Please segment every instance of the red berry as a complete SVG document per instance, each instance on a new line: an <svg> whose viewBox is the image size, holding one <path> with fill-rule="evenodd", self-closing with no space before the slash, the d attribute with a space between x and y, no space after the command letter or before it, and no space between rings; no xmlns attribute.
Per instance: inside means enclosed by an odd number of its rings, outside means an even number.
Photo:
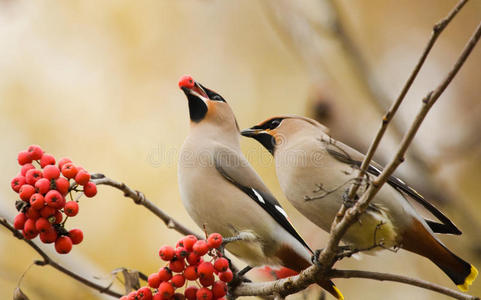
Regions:
<svg viewBox="0 0 481 300"><path fill-rule="evenodd" d="M28 208L25 214L26 214L27 218L34 220L38 219L40 216L40 211L37 210L31 207L29 208Z"/></svg>
<svg viewBox="0 0 481 300"><path fill-rule="evenodd" d="M195 266L190 266L186 267L183 273L184 277L188 280L193 281L197 279L198 277L197 271Z"/></svg>
<svg viewBox="0 0 481 300"><path fill-rule="evenodd" d="M67 195L68 191L70 186L68 180L62 177L55 179L55 187L63 196Z"/></svg>
<svg viewBox="0 0 481 300"><path fill-rule="evenodd" d="M43 243L47 243L47 244L55 242L57 239L57 235L58 237L56 230L52 227L46 232L41 232L39 235L40 239Z"/></svg>
<svg viewBox="0 0 481 300"><path fill-rule="evenodd" d="M161 294L157 292L158 293L154 295L152 299L153 300L163 300L162 297L162 295Z"/></svg>
<svg viewBox="0 0 481 300"><path fill-rule="evenodd" d="M208 289L208 288L204 287L200 289L196 292L196 299L199 300L212 300L213 296L212 292Z"/></svg>
<svg viewBox="0 0 481 300"><path fill-rule="evenodd" d="M64 211L64 212L67 216L72 217L76 216L77 215L79 210L79 206L77 202L75 201L69 201L65 204Z"/></svg>
<svg viewBox="0 0 481 300"><path fill-rule="evenodd" d="M74 178L76 175L78 171L74 164L70 162L64 164L61 169L61 173L67 178Z"/></svg>
<svg viewBox="0 0 481 300"><path fill-rule="evenodd" d="M37 181L43 177L43 174L41 170L33 169L31 169L26 172L26 183L31 184L29 185L34 185L36 182Z"/></svg>
<svg viewBox="0 0 481 300"><path fill-rule="evenodd" d="M19 175L14 178L13 178L11 182L11 186L14 191L18 193L20 189L26 182L26 178L23 176Z"/></svg>
<svg viewBox="0 0 481 300"><path fill-rule="evenodd" d="M43 172L43 177L49 179L57 179L60 175L60 171L57 166L53 165L48 165L44 167Z"/></svg>
<svg viewBox="0 0 481 300"><path fill-rule="evenodd" d="M221 281L217 281L213 284L212 289L214 299L220 298L225 296L227 292L227 285L225 284L226 283Z"/></svg>
<svg viewBox="0 0 481 300"><path fill-rule="evenodd" d="M24 213L20 213L16 215L14 219L14 228L18 230L22 230L27 219L26 215Z"/></svg>
<svg viewBox="0 0 481 300"><path fill-rule="evenodd" d="M169 246L165 245L167 246L162 246L159 251L159 255L163 261L169 261L174 258L175 252L175 251L173 247Z"/></svg>
<svg viewBox="0 0 481 300"><path fill-rule="evenodd" d="M179 79L178 84L179 88L183 88L184 87L190 89L194 88L195 84L195 82L191 76L189 75L184 75Z"/></svg>
<svg viewBox="0 0 481 300"><path fill-rule="evenodd" d="M25 222L24 227L24 232L30 234L36 234L37 232L35 224L35 220L31 219L27 219Z"/></svg>
<svg viewBox="0 0 481 300"><path fill-rule="evenodd" d="M179 293L175 293L173 297L172 296L172 300L185 300L185 296L183 294Z"/></svg>
<svg viewBox="0 0 481 300"><path fill-rule="evenodd" d="M189 256L187 256L187 261L189 264L190 265L197 265L200 261L200 256L199 256L193 252L189 253Z"/></svg>
<svg viewBox="0 0 481 300"><path fill-rule="evenodd" d="M204 262L200 264L199 264L197 268L197 272L200 278L213 275L214 271L214 267L213 267L212 263L208 262Z"/></svg>
<svg viewBox="0 0 481 300"><path fill-rule="evenodd" d="M221 235L218 233L213 233L211 234L210 234L207 240L207 243L210 249L212 249L220 247L222 243L222 235Z"/></svg>
<svg viewBox="0 0 481 300"><path fill-rule="evenodd" d="M170 269L174 272L181 272L183 271L185 267L185 263L183 259L176 259L178 260L174 260L170 261L169 266Z"/></svg>
<svg viewBox="0 0 481 300"><path fill-rule="evenodd" d="M275 272L278 279L289 277L292 276L299 274L297 272L291 269L285 267L283 267L278 270L278 271Z"/></svg>
<svg viewBox="0 0 481 300"><path fill-rule="evenodd" d="M40 164L42 168L44 168L48 165L55 165L55 159L52 155L48 154L43 154L40 160Z"/></svg>
<svg viewBox="0 0 481 300"><path fill-rule="evenodd" d="M204 276L199 278L199 282L200 282L202 286L206 287L210 286L215 282L215 278L214 274L210 274L212 275Z"/></svg>
<svg viewBox="0 0 481 300"><path fill-rule="evenodd" d="M61 171L63 167L66 163L71 163L72 161L68 158L61 158L58 162L58 166Z"/></svg>
<svg viewBox="0 0 481 300"><path fill-rule="evenodd" d="M71 239L67 236L60 236L55 242L55 248L58 253L62 254L66 254L70 252L72 248L72 243Z"/></svg>
<svg viewBox="0 0 481 300"><path fill-rule="evenodd" d="M23 165L21 169L21 174L22 176L26 176L27 171L32 170L30 169L35 169L35 166L32 165L34 164L28 163L24 165Z"/></svg>
<svg viewBox="0 0 481 300"><path fill-rule="evenodd" d="M135 291L133 291L127 295L127 299L130 300L138 300L136 299L137 297L137 292Z"/></svg>
<svg viewBox="0 0 481 300"><path fill-rule="evenodd" d="M225 272L229 267L229 263L227 259L222 257L221 257L217 259L216 259L214 263L214 267L217 271L221 272Z"/></svg>
<svg viewBox="0 0 481 300"><path fill-rule="evenodd" d="M62 222L63 218L63 217L62 213L58 210L56 210L54 214L54 224L60 224Z"/></svg>
<svg viewBox="0 0 481 300"><path fill-rule="evenodd" d="M19 151L17 158L19 165L24 165L32 162L31 154L27 151L21 151L20 153Z"/></svg>
<svg viewBox="0 0 481 300"><path fill-rule="evenodd" d="M174 288L170 283L166 282L163 282L159 285L158 292L162 295L162 299L167 300L171 298L174 294Z"/></svg>
<svg viewBox="0 0 481 300"><path fill-rule="evenodd" d="M88 197L90 198L95 196L97 193L97 188L95 183L93 182L89 182L84 185L84 194Z"/></svg>
<svg viewBox="0 0 481 300"><path fill-rule="evenodd" d="M158 288L160 284L161 281L158 273L153 273L148 276L148 283L150 287L154 288Z"/></svg>
<svg viewBox="0 0 481 300"><path fill-rule="evenodd" d="M183 275L179 274L172 276L171 282L174 287L178 288L182 287L185 283L185 279Z"/></svg>
<svg viewBox="0 0 481 300"><path fill-rule="evenodd" d="M68 235L72 241L73 244L75 245L81 243L83 239L83 232L79 229L74 229L70 230Z"/></svg>
<svg viewBox="0 0 481 300"><path fill-rule="evenodd" d="M35 193L35 188L31 185L27 184L23 184L19 190L19 195L22 200L28 202L31 196Z"/></svg>
<svg viewBox="0 0 481 300"><path fill-rule="evenodd" d="M198 240L193 246L193 252L199 256L203 256L204 255L208 252L209 248L205 240Z"/></svg>
<svg viewBox="0 0 481 300"><path fill-rule="evenodd" d="M184 247L177 247L175 250L175 256L180 259L183 259L187 257L189 253Z"/></svg>
<svg viewBox="0 0 481 300"><path fill-rule="evenodd" d="M37 231L41 233L45 233L49 231L52 227L53 228L52 224L45 218L38 218L35 223L35 227Z"/></svg>
<svg viewBox="0 0 481 300"><path fill-rule="evenodd" d="M160 269L158 273L159 277L159 279L163 282L170 280L172 277L172 272L169 268L165 267L164 267Z"/></svg>
<svg viewBox="0 0 481 300"><path fill-rule="evenodd" d="M196 300L196 294L198 290L198 288L193 286L190 286L186 288L184 292L185 297L189 300Z"/></svg>
<svg viewBox="0 0 481 300"><path fill-rule="evenodd" d="M189 235L185 237L184 237L182 241L184 248L188 250L186 251L192 252L193 250L193 246L198 239L193 235Z"/></svg>
<svg viewBox="0 0 481 300"><path fill-rule="evenodd" d="M30 156L32 160L36 160L41 159L42 155L43 155L43 151L40 146L36 145L32 145L30 146L29 146L27 151L30 153Z"/></svg>
<svg viewBox="0 0 481 300"><path fill-rule="evenodd" d="M228 282L232 281L233 277L233 274L231 270L229 268L227 271L219 273L219 279L224 282L228 283Z"/></svg>
<svg viewBox="0 0 481 300"><path fill-rule="evenodd" d="M57 210L53 208L48 206L44 206L40 211L40 215L45 218L48 218L54 215L55 215L56 211Z"/></svg>
<svg viewBox="0 0 481 300"><path fill-rule="evenodd" d="M143 287L139 289L136 294L136 300L152 300L152 293L149 287Z"/></svg>
<svg viewBox="0 0 481 300"><path fill-rule="evenodd" d="M35 188L37 192L43 195L47 193L49 191L50 187L50 182L48 179L42 178L35 182Z"/></svg>
<svg viewBox="0 0 481 300"><path fill-rule="evenodd" d="M35 231L34 233L30 232L26 232L25 229L22 232L22 233L25 239L29 239L30 240L35 238L38 234L39 233Z"/></svg>
<svg viewBox="0 0 481 300"><path fill-rule="evenodd" d="M36 193L31 196L29 201L32 208L33 208L36 210L41 210L44 206L45 203L44 198L40 193Z"/></svg>
<svg viewBox="0 0 481 300"><path fill-rule="evenodd" d="M79 170L75 177L75 181L80 185L84 185L88 183L90 179L90 174L84 170Z"/></svg>
<svg viewBox="0 0 481 300"><path fill-rule="evenodd" d="M65 199L64 198L58 191L54 190L50 190L45 196L45 201L47 204L49 206L56 209L61 209L65 203Z"/></svg>

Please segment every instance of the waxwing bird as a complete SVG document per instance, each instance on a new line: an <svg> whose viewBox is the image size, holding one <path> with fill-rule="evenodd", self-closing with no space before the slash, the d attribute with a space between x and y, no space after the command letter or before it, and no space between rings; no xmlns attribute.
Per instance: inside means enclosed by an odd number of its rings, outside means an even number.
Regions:
<svg viewBox="0 0 481 300"><path fill-rule="evenodd" d="M359 168L364 157L361 153L329 136L327 128L316 121L305 117L288 115L271 118L257 125L242 131L242 135L256 139L274 156L277 174L281 187L287 198L301 213L322 229L328 232L333 221L341 205L347 201L346 192L356 175L355 169ZM356 249L402 248L428 258L444 271L461 290L466 291L478 274L477 269L451 252L435 237L433 233L461 234L458 228L442 213L415 191L398 178L392 176L374 198L365 213L361 215L360 220L349 228L343 238L345 243ZM418 202L442 223L423 219L408 201L406 197ZM375 176L379 175L382 169L374 163L368 168L368 173L359 190L359 196Z"/></svg>
<svg viewBox="0 0 481 300"><path fill-rule="evenodd" d="M240 148L240 132L233 112L222 96L196 82L189 76L183 76L178 84L187 97L190 117L190 132L182 147L178 167L178 176L181 198L186 210L199 227L205 227L208 232L217 232L225 237L242 236L243 240L230 243L225 247L232 253L252 266L269 265L281 265L299 272L311 265L310 260L312 252L290 223L285 212L243 155ZM322 287L339 299L343 299L342 295L331 281L319 282Z"/></svg>

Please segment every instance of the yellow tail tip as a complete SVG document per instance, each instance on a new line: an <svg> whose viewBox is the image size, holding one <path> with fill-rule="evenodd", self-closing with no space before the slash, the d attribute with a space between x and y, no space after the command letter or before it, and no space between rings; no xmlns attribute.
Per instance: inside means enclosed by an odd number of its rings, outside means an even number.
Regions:
<svg viewBox="0 0 481 300"><path fill-rule="evenodd" d="M466 278L463 284L460 284L456 286L462 291L465 292L467 291L469 287L476 278L478 274L478 270L472 264L470 273Z"/></svg>
<svg viewBox="0 0 481 300"><path fill-rule="evenodd" d="M343 295L338 288L334 285L331 287L336 291L337 295L337 299L340 300L344 300L344 296ZM476 271L477 273L477 270Z"/></svg>

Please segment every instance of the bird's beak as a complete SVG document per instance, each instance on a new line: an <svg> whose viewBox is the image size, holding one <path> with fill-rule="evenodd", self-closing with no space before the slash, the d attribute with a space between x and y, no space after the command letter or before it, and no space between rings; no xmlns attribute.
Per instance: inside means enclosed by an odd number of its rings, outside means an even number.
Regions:
<svg viewBox="0 0 481 300"><path fill-rule="evenodd" d="M268 133L265 130L256 128L249 128L241 131L241 135L248 137L253 137L259 134L264 133Z"/></svg>
<svg viewBox="0 0 481 300"><path fill-rule="evenodd" d="M195 81L192 87L182 86L181 87L182 91L186 94L187 98L190 95L194 96L206 102L210 99L209 98L207 94L203 88L202 89L201 85L196 82Z"/></svg>

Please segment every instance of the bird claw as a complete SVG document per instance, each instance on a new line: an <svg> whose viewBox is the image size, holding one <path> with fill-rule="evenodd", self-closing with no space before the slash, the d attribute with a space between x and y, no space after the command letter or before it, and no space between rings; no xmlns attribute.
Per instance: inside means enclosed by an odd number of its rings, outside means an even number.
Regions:
<svg viewBox="0 0 481 300"><path fill-rule="evenodd" d="M349 189L350 188L346 189L344 193L342 194L343 204L346 208L351 208L357 200L359 198L356 194L354 198L354 199L349 198Z"/></svg>
<svg viewBox="0 0 481 300"><path fill-rule="evenodd" d="M318 249L314 251L314 253L311 257L311 262L315 265L320 266L319 259L320 254L322 251L322 249Z"/></svg>

